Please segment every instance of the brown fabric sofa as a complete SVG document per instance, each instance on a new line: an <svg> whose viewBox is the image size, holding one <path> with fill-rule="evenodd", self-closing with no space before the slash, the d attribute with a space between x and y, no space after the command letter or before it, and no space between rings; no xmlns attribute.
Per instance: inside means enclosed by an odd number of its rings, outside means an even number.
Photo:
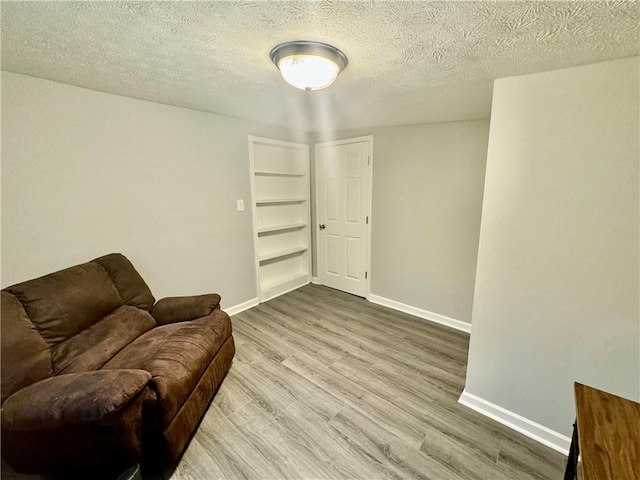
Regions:
<svg viewBox="0 0 640 480"><path fill-rule="evenodd" d="M235 350L230 319L219 307L220 296L213 294L155 300L147 285L126 257L120 254L111 254L86 263L6 288L1 293L1 399L2 455L15 470L27 473L58 473L62 471L113 467L143 460L148 465L165 466L177 461L230 367Z"/></svg>

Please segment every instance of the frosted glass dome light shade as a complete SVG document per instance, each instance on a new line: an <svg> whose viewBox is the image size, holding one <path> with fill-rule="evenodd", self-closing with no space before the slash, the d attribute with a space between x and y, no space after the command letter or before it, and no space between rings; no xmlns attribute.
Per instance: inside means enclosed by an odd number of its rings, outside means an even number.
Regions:
<svg viewBox="0 0 640 480"><path fill-rule="evenodd" d="M298 41L284 43L277 46L271 51L270 57L279 70L285 81L294 87L308 91L317 90L328 87L334 82L338 75L346 66L348 62L346 56L339 50L332 46L317 42Z"/></svg>
<svg viewBox="0 0 640 480"><path fill-rule="evenodd" d="M292 55L281 59L278 65L282 76L287 83L297 88L305 90L316 90L328 87L335 81L339 72L339 67L332 61L323 57L312 55Z"/></svg>

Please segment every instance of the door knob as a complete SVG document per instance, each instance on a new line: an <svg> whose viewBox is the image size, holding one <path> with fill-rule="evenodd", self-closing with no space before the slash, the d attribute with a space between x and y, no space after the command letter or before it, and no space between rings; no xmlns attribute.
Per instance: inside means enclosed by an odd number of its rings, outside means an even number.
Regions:
<svg viewBox="0 0 640 480"><path fill-rule="evenodd" d="M327 227L323 224L320 224L319 227L320 230L323 230Z"/></svg>

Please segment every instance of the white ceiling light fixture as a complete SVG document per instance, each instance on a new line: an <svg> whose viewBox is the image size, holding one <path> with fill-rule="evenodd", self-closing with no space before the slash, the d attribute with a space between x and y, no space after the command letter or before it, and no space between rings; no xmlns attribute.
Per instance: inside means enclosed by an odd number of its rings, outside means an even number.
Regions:
<svg viewBox="0 0 640 480"><path fill-rule="evenodd" d="M270 54L270 58L280 71L285 81L294 87L308 91L323 89L329 86L334 82L338 75L348 65L348 60L345 54L335 47L324 43L309 41L293 41L280 44L273 48Z"/></svg>

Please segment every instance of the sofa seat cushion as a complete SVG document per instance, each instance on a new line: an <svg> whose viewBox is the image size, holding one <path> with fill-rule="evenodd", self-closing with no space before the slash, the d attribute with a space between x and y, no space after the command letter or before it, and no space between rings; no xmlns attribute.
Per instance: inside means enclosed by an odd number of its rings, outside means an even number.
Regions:
<svg viewBox="0 0 640 480"><path fill-rule="evenodd" d="M148 386L156 392L161 411L161 420L163 429L169 425L181 406L185 403L201 377L221 347L230 336L232 332L230 319L227 314L220 310L215 310L209 315L199 319L156 327L138 338L122 350L104 365L103 369L139 369L147 371L153 376Z"/></svg>
<svg viewBox="0 0 640 480"><path fill-rule="evenodd" d="M118 308L93 325L67 340L51 348L54 371L55 375L67 373L84 372L99 369L127 345L143 334L156 326L156 322L148 312L128 305L124 305Z"/></svg>

